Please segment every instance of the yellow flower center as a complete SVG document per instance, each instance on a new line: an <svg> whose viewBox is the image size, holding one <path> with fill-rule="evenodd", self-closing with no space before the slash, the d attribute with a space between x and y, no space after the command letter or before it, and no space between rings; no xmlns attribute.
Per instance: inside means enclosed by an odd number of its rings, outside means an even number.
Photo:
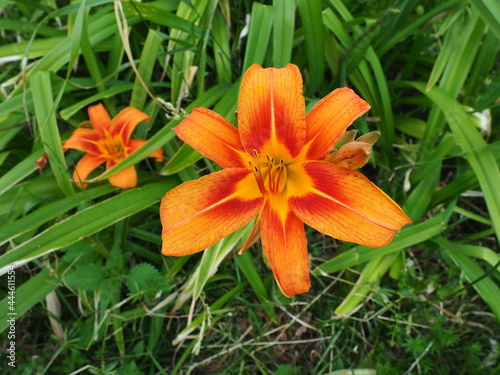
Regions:
<svg viewBox="0 0 500 375"><path fill-rule="evenodd" d="M268 194L279 195L283 190L286 185L287 179L287 165L283 157L276 157L266 154L264 158L261 158L256 150L253 150L254 156L254 160L249 162L250 167L252 170L258 185L260 192L264 195Z"/></svg>
<svg viewBox="0 0 500 375"><path fill-rule="evenodd" d="M117 161L122 160L125 156L125 146L120 136L111 137L108 133L100 142L100 147L103 157Z"/></svg>

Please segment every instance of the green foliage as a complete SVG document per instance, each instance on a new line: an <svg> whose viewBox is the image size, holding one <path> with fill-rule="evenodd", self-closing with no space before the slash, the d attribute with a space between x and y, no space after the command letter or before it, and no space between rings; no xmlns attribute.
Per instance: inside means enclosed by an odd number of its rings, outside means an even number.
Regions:
<svg viewBox="0 0 500 375"><path fill-rule="evenodd" d="M16 373L165 374L223 373L300 374L473 374L500 373L499 299L500 177L499 88L500 14L498 3L492 0L373 1L266 0L262 1L195 0L127 1L95 0L67 1L1 1L0 89L0 332L8 333L7 313L16 307ZM159 201L169 189L219 168L187 145L181 145L172 129L196 106L212 108L236 125L237 98L242 73L253 63L281 67L294 62L303 73L307 108L337 87L347 85L371 104L371 111L354 125L361 134L378 129L383 135L373 151L372 162L361 171L402 206L414 222L401 230L390 244L381 248L368 248L330 239L307 228L313 281L310 293L289 299L281 294L256 244L241 257L232 256L251 228L243 228L198 256L175 258L161 256L161 225L158 214ZM70 179L82 152L64 151L61 143L88 117L86 107L102 101L112 116L129 105L147 112L153 122L139 125L133 137L149 140L141 148L107 171L101 168L88 188L81 190ZM134 165L139 169L139 187L123 191L108 184L107 177ZM7 272L15 272L15 305L8 303ZM165 164L144 159L161 146L167 158ZM55 295L60 307L55 309L48 301ZM9 371L2 361L0 372Z"/></svg>

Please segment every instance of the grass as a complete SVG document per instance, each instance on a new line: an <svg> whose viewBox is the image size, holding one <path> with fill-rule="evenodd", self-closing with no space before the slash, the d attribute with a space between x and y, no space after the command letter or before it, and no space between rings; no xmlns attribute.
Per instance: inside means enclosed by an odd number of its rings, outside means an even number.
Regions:
<svg viewBox="0 0 500 375"><path fill-rule="evenodd" d="M499 83L500 11L496 2L487 0L380 1L303 0L243 1L211 0L117 1L105 0L33 2L22 0L0 2L0 96L0 327L3 352L0 371L21 374L347 374L500 374L500 272L500 182ZM371 111L352 126L362 134L378 129L382 134L370 162L361 171L402 206L414 222L400 231L390 245L375 249L340 242L308 228L312 281L311 292L288 299L280 293L257 244L240 257L232 255L252 228L243 228L201 254L179 258L162 257L158 204L163 195L178 184L219 168L176 138L172 130L192 108L208 106L236 124L237 97L243 71L253 63L281 67L291 62L298 65L304 77L307 108L334 89L347 84L372 105ZM87 117L86 107L101 101L112 116L129 105L149 113L153 121L139 126L134 135L149 142L108 171L98 170L88 188L82 191L70 179L81 154L73 149L64 153L60 143ZM107 176L133 165L139 169L139 187L123 191L108 185ZM145 157L161 146L168 160L160 164ZM11 311L17 312L14 337L7 318ZM10 275L15 275L15 305L8 288ZM8 363L11 340L15 348L15 370ZM43 170L35 163L45 152L49 161ZM475 115L482 113L492 120L481 123Z"/></svg>

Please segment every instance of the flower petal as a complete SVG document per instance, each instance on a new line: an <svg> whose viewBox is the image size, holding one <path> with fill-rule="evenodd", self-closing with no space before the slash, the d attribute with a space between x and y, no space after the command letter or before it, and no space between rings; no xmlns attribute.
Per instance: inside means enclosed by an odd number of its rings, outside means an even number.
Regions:
<svg viewBox="0 0 500 375"><path fill-rule="evenodd" d="M109 177L108 179L111 185L124 189L132 188L137 186L137 174L135 166L132 166L128 168ZM109 160L106 165L107 170L118 163L113 160Z"/></svg>
<svg viewBox="0 0 500 375"><path fill-rule="evenodd" d="M370 109L370 105L356 94L353 90L344 87L337 89L319 101L308 113L306 119L307 124L306 147L307 152L306 157L307 160L316 160L323 159L336 144L339 138L354 121Z"/></svg>
<svg viewBox="0 0 500 375"><path fill-rule="evenodd" d="M240 140L238 130L223 117L215 112L205 108L195 108L174 130L178 137L205 156L214 161L222 167L226 168L249 167L245 160L246 154Z"/></svg>
<svg viewBox="0 0 500 375"><path fill-rule="evenodd" d="M167 193L162 200L160 208L160 215L163 227L162 236L163 244L162 251L163 255L180 256L191 254L201 251L213 245L219 240L240 228L252 220L257 214L262 205L262 196L254 193L257 189L253 174L249 169L237 168L229 168L205 176L197 180L185 182Z"/></svg>
<svg viewBox="0 0 500 375"><path fill-rule="evenodd" d="M306 128L305 121L305 102L302 94L303 88L302 77L297 66L290 64L281 69L270 68L264 69L255 63L246 72L242 80L238 105L238 125L242 143L247 152L253 156L253 149L260 153L266 152L274 156L278 156L277 144L281 144L288 149L292 158L297 156L304 144ZM269 145L270 149L263 149Z"/></svg>
<svg viewBox="0 0 500 375"><path fill-rule="evenodd" d="M93 128L100 131L100 132L105 133L105 131L109 131L111 126L111 120L108 113L102 103L97 104L97 105L88 107L88 111L91 123Z"/></svg>
<svg viewBox="0 0 500 375"><path fill-rule="evenodd" d="M111 122L111 127L110 132L112 136L119 134L121 134L122 139L125 144L127 143L136 127L139 123L145 120L150 123L151 119L146 113L141 111L134 107L127 107L119 112L113 119Z"/></svg>
<svg viewBox="0 0 500 375"><path fill-rule="evenodd" d="M96 156L102 154L98 146L98 145L102 138L102 134L98 131L94 129L80 128L75 129L69 139L63 142L63 150L74 149L82 151Z"/></svg>
<svg viewBox="0 0 500 375"><path fill-rule="evenodd" d="M128 153L129 154L135 151L140 147L146 143L146 141L144 140L132 139L128 141L127 147L129 148ZM163 148L159 148L147 156L150 158L156 158L156 161L160 162L164 160L163 153Z"/></svg>
<svg viewBox="0 0 500 375"><path fill-rule="evenodd" d="M89 174L100 165L106 161L106 159L99 157L93 156L95 155L85 154L79 161L76 166L73 174L73 178L79 187L86 186L81 182L85 181Z"/></svg>
<svg viewBox="0 0 500 375"><path fill-rule="evenodd" d="M291 196L288 202L291 209L302 221L319 231L340 240L352 242L362 245L376 247L388 244L396 233L402 226L412 222L394 201L359 172L344 169L328 163L312 161L303 163L304 172L309 176L311 182L309 189L305 188L300 195Z"/></svg>
<svg viewBox="0 0 500 375"><path fill-rule="evenodd" d="M264 208L261 218L261 233L263 250L268 260L278 285L281 291L285 296L290 297L296 294L308 292L310 287L309 264L306 236L303 223L288 209L284 195L279 195L271 196Z"/></svg>

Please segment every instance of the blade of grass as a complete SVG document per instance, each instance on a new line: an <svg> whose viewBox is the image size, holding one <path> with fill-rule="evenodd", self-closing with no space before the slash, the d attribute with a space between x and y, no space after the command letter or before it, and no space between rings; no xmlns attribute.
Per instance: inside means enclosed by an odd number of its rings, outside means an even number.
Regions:
<svg viewBox="0 0 500 375"><path fill-rule="evenodd" d="M500 294L500 288L475 262L466 255L459 251L454 243L442 237L437 237L435 240L447 253L463 272L464 272L465 276L476 290L484 301L490 306L496 317L500 320L500 301L498 297ZM498 268L498 263L496 265Z"/></svg>
<svg viewBox="0 0 500 375"><path fill-rule="evenodd" d="M220 83L231 83L231 55L229 41L229 31L227 28L226 22L223 16L220 12L215 12L212 28L212 34L215 64L219 84Z"/></svg>
<svg viewBox="0 0 500 375"><path fill-rule="evenodd" d="M167 175L174 174L187 167L191 165L202 158L201 154L190 146L186 144L183 144L166 165L162 168L161 172Z"/></svg>
<svg viewBox="0 0 500 375"><path fill-rule="evenodd" d="M355 285L351 290L348 295L334 311L338 316L347 316L364 300L368 293L374 290L374 286L378 283L381 277L387 272L394 262L399 256L400 252L395 252L374 259L369 262L364 267Z"/></svg>
<svg viewBox="0 0 500 375"><path fill-rule="evenodd" d="M10 301L8 296L0 301L0 315L5 318L0 321L0 332L2 332L9 328L9 323L8 318L12 317L17 321L25 313L35 305L43 300L47 295L58 287L58 278L52 274L49 269L44 269L34 276L32 276L26 281L16 287L15 292L15 304L9 304ZM16 279L15 270L8 276L14 276L14 282ZM10 312L16 315L9 315Z"/></svg>
<svg viewBox="0 0 500 375"><path fill-rule="evenodd" d="M262 308L266 313L270 319L276 322L278 318L275 310L273 306L269 304L270 298L269 294L260 276L257 271L253 258L250 252L246 251L241 255L234 258L236 263L238 267L244 274L249 283L262 306Z"/></svg>
<svg viewBox="0 0 500 375"><path fill-rule="evenodd" d="M407 84L419 90L433 101L442 110L453 133L477 177L481 186L491 219L497 235L497 239L500 239L500 191L497 187L500 186L500 172L493 153L481 136L470 116L456 100L438 87L434 87L430 90L426 92L425 85L421 82L407 82Z"/></svg>
<svg viewBox="0 0 500 375"><path fill-rule="evenodd" d="M42 156L44 151L43 148L35 151L2 176L0 179L0 195L4 194L8 190L13 186L31 174L38 169L36 162Z"/></svg>
<svg viewBox="0 0 500 375"><path fill-rule="evenodd" d="M276 68L282 68L291 62L294 36L295 16L296 5L295 1L283 0L274 0L273 5L275 9L273 27L273 66Z"/></svg>
<svg viewBox="0 0 500 375"><path fill-rule="evenodd" d="M116 190L116 188L110 185L105 185L86 190L85 191L49 204L11 223L4 225L0 233L0 245L1 245L8 241L11 241L18 236L31 230L47 222L85 202L87 202Z"/></svg>
<svg viewBox="0 0 500 375"><path fill-rule="evenodd" d="M322 19L322 5L321 0L297 0L297 4L304 31L306 48L308 57L308 69L310 80L308 92L312 93L316 91L323 81L325 65L324 62L324 29Z"/></svg>
<svg viewBox="0 0 500 375"><path fill-rule="evenodd" d="M6 272L6 267L11 263L34 259L48 253L59 249L78 241L84 236L88 236L105 228L158 202L168 190L180 183L176 178L170 177L160 182L152 183L139 188L131 189L90 207L71 216L64 220L53 225L35 237L21 244L0 257L0 274Z"/></svg>
<svg viewBox="0 0 500 375"><path fill-rule="evenodd" d="M500 5L497 1L491 0L469 0L473 10L478 12L480 16L483 20L495 34L498 40L500 37Z"/></svg>
<svg viewBox="0 0 500 375"><path fill-rule="evenodd" d="M74 190L67 169L56 119L54 111L54 105L50 80L50 72L39 72L30 76L30 83L33 94L33 102L40 136L51 167L55 177L61 189L67 197L74 194Z"/></svg>
<svg viewBox="0 0 500 375"><path fill-rule="evenodd" d="M260 4L254 1L252 8L251 18L250 23L243 67L243 72L247 70L252 64L256 63L262 65L268 49L270 35L273 23L274 7Z"/></svg>
<svg viewBox="0 0 500 375"><path fill-rule="evenodd" d="M138 75L142 78L136 77L132 91L130 103L130 106L143 110L148 93L145 89L143 85L150 86L153 69L160 51L162 39L155 30L150 29L147 36L140 58L140 62L138 68Z"/></svg>

